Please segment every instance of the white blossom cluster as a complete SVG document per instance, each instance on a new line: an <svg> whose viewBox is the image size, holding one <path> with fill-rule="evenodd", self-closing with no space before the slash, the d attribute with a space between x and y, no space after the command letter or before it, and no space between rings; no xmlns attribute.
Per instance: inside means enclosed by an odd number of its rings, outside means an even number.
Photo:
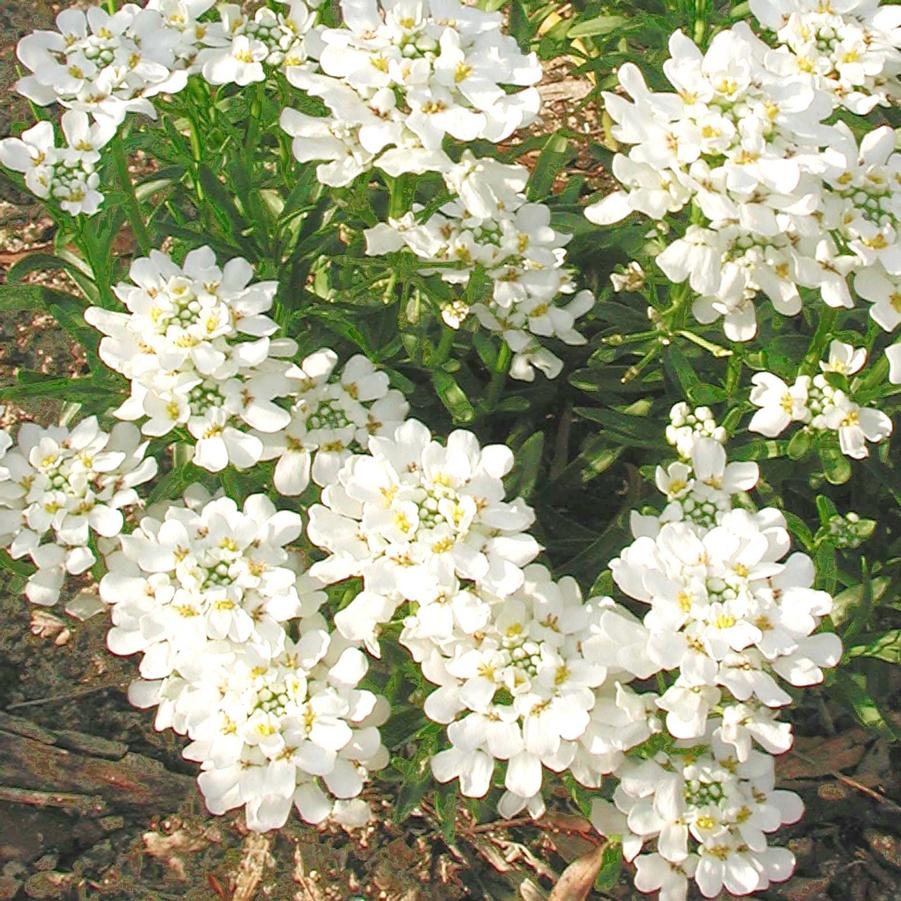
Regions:
<svg viewBox="0 0 901 901"><path fill-rule="evenodd" d="M220 269L212 251L206 247L190 252L181 267L160 250L134 261L129 272L133 284L121 283L114 290L129 312L110 311L97 307L86 310L85 319L104 334L98 353L106 364L130 380L130 396L115 414L126 420L142 420L141 429L145 435L161 436L183 427L194 441L194 463L216 473L231 463L240 469L255 465L263 455L263 442L257 433L270 434L285 428L291 420L288 411L274 401L291 393L291 363L286 359L298 351L292 339L273 337L277 324L264 313L269 310L278 285L274 282L252 282L253 270L245 260L236 257Z"/></svg>
<svg viewBox="0 0 901 901"><path fill-rule="evenodd" d="M773 50L756 37L745 22L717 34L704 55L681 31L673 34L664 71L674 90L666 93L650 92L636 66L627 63L618 70L620 84L630 99L605 93L606 109L613 120L612 137L630 149L614 156L613 173L624 187L585 209L589 220L602 224L615 223L636 210L658 221L690 205L701 214L655 258L669 280L688 283L697 295L692 311L700 323L723 319L727 337L744 342L756 334L755 297L764 293L781 315L796 315L802 307L802 290L816 290L828 306L853 306L849 277L863 280L857 291L877 302L901 276L900 186L901 156L894 152L894 130L884 126L865 135L859 145L847 125L823 125L834 110L839 96L830 77L816 78L787 64L793 57L788 49ZM866 51L888 74L898 56L899 34L890 6L880 18L887 30ZM863 91L873 78L861 76L856 90ZM853 56L856 51L849 45L840 53ZM874 104L885 97L878 92L871 98Z"/></svg>
<svg viewBox="0 0 901 901"><path fill-rule="evenodd" d="M901 72L901 15L896 5L880 6L876 0L751 0L750 10L760 23L775 34L778 48L769 55L769 63L778 71L790 76L804 75L816 89L831 93L838 105L860 115L868 114L876 105L887 105L899 96L898 76Z"/></svg>
<svg viewBox="0 0 901 901"><path fill-rule="evenodd" d="M71 430L63 427L43 428L31 422L19 427L16 443L5 431L0 431L0 543L15 560L29 555L38 570L29 577L24 593L33 603L50 606L57 602L67 574L83 574L97 562L96 542L117 537L124 526L124 514L141 504L135 488L156 476L157 461L144 456L147 446L133 424L118 423L109 434L100 429L96 417L88 417Z"/></svg>
<svg viewBox="0 0 901 901"><path fill-rule="evenodd" d="M83 214L90 217L98 211L103 201L103 195L99 190L100 176L96 169L101 157L100 150L109 143L115 133L115 126L111 120L102 118L91 124L86 113L76 110L68 110L61 118L61 128L66 142L59 147L53 124L49 121L43 121L26 130L20 137L0 140L0 163L10 169L24 174L26 186L37 197L50 200L71 215Z"/></svg>
<svg viewBox="0 0 901 901"><path fill-rule="evenodd" d="M315 544L331 553L329 558L313 565L310 573L330 583L353 577L361 577L365 591L393 599L421 602L454 588L458 579L469 580L504 598L524 584L523 566L533 561L541 547L525 530L534 522L534 513L520 498L507 503L502 478L512 469L513 453L502 444L481 448L474 434L463 430L452 431L443 447L418 420L407 420L390 436L370 436L367 454L353 454L344 463L334 481L322 490L322 503L310 508L308 534Z"/></svg>
<svg viewBox="0 0 901 901"><path fill-rule="evenodd" d="M316 66L293 66L286 71L290 83L325 102L331 115L315 118L290 108L283 113L282 126L295 138L294 151L300 161L324 160L318 174L324 184L343 185L375 166L392 176L408 172L442 171L452 165L442 146L445 135L461 141L488 140L497 143L536 118L540 98L534 86L542 76L536 56L522 54L513 38L501 32L502 16L451 0L341 0L343 27L321 29L309 48Z"/></svg>
<svg viewBox="0 0 901 901"><path fill-rule="evenodd" d="M343 463L354 452L365 451L370 436L391 436L407 415L410 406L402 393L389 387L388 375L378 369L362 354L349 359L340 372L336 372L338 357L332 350L324 349L310 355L290 371L293 388L291 396L290 422L283 431L260 435L264 445L263 459L277 458L273 481L275 488L285 496L301 495L312 479L317 486L326 486L334 482Z"/></svg>
<svg viewBox="0 0 901 901"><path fill-rule="evenodd" d="M791 726L778 720L778 710L792 700L779 681L800 687L817 684L841 656L841 643L834 633L815 631L832 609L832 597L813 588L814 564L804 553L788 554L791 542L782 513L770 507L753 513L741 496L757 482L756 463L728 463L723 446L725 436L708 409L678 405L672 409L667 438L679 452L680 461L657 471L656 481L670 503L659 516L633 514L634 542L609 564L614 581L625 595L650 607L641 624L646 631L643 651L666 688L624 708L638 724L656 708L664 719L664 731L648 730L612 771L618 782L611 801L595 800L591 820L602 835L622 837L625 857L637 864L636 886L643 891L659 890L666 901L685 900L691 878L706 897L715 897L725 888L734 894L748 894L790 877L795 862L789 850L768 847L766 834L800 818L803 807L795 795L774 790L774 755L786 752L792 744Z"/></svg>
<svg viewBox="0 0 901 901"><path fill-rule="evenodd" d="M304 0L291 0L288 11L278 12L265 6L257 9L252 17L246 14L239 4L225 3L216 7L221 21L205 25L199 39L202 46L197 55L192 70L200 72L205 80L213 85L234 84L242 86L266 80L269 69L278 68L291 73L295 68L304 69L309 55L308 44L316 38L312 31L317 21L316 14Z"/></svg>
<svg viewBox="0 0 901 901"><path fill-rule="evenodd" d="M507 817L526 807L537 818L545 808L541 790L544 770L565 771L592 788L623 759L623 750L648 738L656 723L645 702L624 685L656 671L643 649L648 633L629 613L604 597L583 603L577 583L569 577L555 583L545 566L531 563L541 548L527 531L535 516L521 500L505 502L502 478L512 467L513 455L505 446L480 447L472 433L455 430L442 447L421 423L409 419L391 437L370 437L368 454L351 455L322 494L323 503L310 508L309 538L332 555L312 566L309 574L330 583L359 577L363 589L335 617L336 627L346 640L362 643L377 656L380 628L404 608L402 644L408 648L427 679L439 687L426 698L425 714L446 727L451 746L432 758L432 772L440 782L459 779L462 794L479 798L489 791L498 760L506 767L499 809Z"/></svg>
<svg viewBox="0 0 901 901"><path fill-rule="evenodd" d="M660 891L660 901L681 901L687 897L689 879L694 879L705 898L716 898L724 889L734 895L746 895L787 879L795 867L793 854L785 848L768 847L766 834L777 830L781 825L796 822L803 815L803 803L797 794L775 789L774 757L754 750L741 760L735 754L734 747L721 739L722 724L699 745L681 740L668 752L661 751L644 761L631 760L617 771L619 781L612 802L597 800L592 804L592 823L605 835L624 835L624 854L634 859L645 843L656 839L656 850L636 857L635 885L642 892Z"/></svg>
<svg viewBox="0 0 901 901"><path fill-rule="evenodd" d="M545 811L542 788L544 770L570 773L583 785L594 788L624 759L623 750L646 739L656 724L643 702L624 685L637 676L646 677L655 670L642 650L646 632L630 614L607 598L596 598L584 603L576 581L567 577L555 582L545 567L535 564L526 567L523 587L503 598L482 589L458 587L422 603L405 620L400 642L408 648L428 679L440 687L425 699L425 714L432 720L446 725L451 747L436 754L431 761L433 776L442 783L458 778L463 796L481 797L489 791L498 761L505 764L504 793L497 804L501 815L511 817L524 808L535 818Z"/></svg>
<svg viewBox="0 0 901 901"><path fill-rule="evenodd" d="M144 707L159 705L156 728L170 728L192 739L184 754L203 765L198 784L212 813L244 806L249 828L262 831L283 826L293 805L305 821L317 823L330 816L351 826L368 820L368 806L358 797L369 769L383 767L388 760L376 727L386 718L385 703L357 686L367 670L364 654L339 637L330 636L317 612L325 597L318 582L303 572L298 556L286 549L302 532L301 516L277 509L265 495L252 495L240 509L234 501L189 491L183 504L169 504L160 518L145 516L136 531L120 538L121 549L107 557L108 572L100 584L101 597L111 606L113 626L108 635L108 647L117 654L141 653L140 678L130 689L131 702ZM296 642L288 635L289 624L301 632Z"/></svg>
<svg viewBox="0 0 901 901"><path fill-rule="evenodd" d="M830 345L828 360L820 363L821 373L814 376L798 375L790 386L779 377L769 372L756 373L752 378L751 403L758 407L749 424L749 429L769 437L779 436L794 422L802 423L815 432L830 432L836 434L842 453L857 460L869 456L867 442L878 443L887 439L893 431L892 420L880 410L858 404L852 398L855 383L851 382L848 391L836 386L825 374L836 374L848 383L849 377L860 371L866 361L866 351L834 339Z"/></svg>
<svg viewBox="0 0 901 901"><path fill-rule="evenodd" d="M577 291L572 272L566 268L565 246L571 236L556 231L550 224L550 209L542 204L528 202L522 192L529 174L524 167L505 165L492 160L476 160L469 153L445 175L448 186L458 197L420 223L419 209L365 230L367 254L380 255L406 248L426 263L422 274L437 274L449 284L467 286L477 269L490 280L490 295L469 305L461 297L441 308L442 319L452 328L459 328L472 313L482 327L500 334L513 352L512 377L528 381L534 380L536 367L553 379L562 370L562 361L542 343L542 339L556 339L570 345L584 344L586 339L575 329L575 321L595 305L591 291Z"/></svg>
<svg viewBox="0 0 901 901"><path fill-rule="evenodd" d="M154 117L155 111L150 99L161 93L177 93L187 83L187 72L176 56L180 34L167 26L162 9L169 15L178 15L174 7L209 8L213 0L178 4L160 0L144 8L128 2L112 14L99 6L66 9L57 15L55 31L40 30L26 36L18 43L17 54L20 62L30 73L16 83L16 90L40 106L58 103L64 107L83 111L96 118L105 117L118 126L130 111Z"/></svg>

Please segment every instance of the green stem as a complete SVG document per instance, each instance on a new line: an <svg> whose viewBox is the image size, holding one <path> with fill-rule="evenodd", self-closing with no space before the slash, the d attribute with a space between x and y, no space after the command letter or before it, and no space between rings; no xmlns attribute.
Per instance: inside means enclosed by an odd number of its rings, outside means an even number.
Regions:
<svg viewBox="0 0 901 901"><path fill-rule="evenodd" d="M128 169L128 162L121 137L117 136L111 141L114 160L121 188L125 197L126 215L139 247L144 255L148 255L153 246L151 239L146 227L141 210Z"/></svg>
<svg viewBox="0 0 901 901"><path fill-rule="evenodd" d="M431 368L436 369L444 363L449 357L453 347L453 343L457 332L444 324L441 339L430 361Z"/></svg>
<svg viewBox="0 0 901 901"><path fill-rule="evenodd" d="M98 290L100 306L106 309L116 309L117 301L111 289L111 259L109 253L100 252L94 239L92 228L85 228L85 217L80 215L74 218L75 230L75 241L89 267Z"/></svg>
<svg viewBox="0 0 901 901"><path fill-rule="evenodd" d="M406 201L407 185L408 179L402 175L395 178L391 178L389 184L389 195L388 218L398 218L406 212Z"/></svg>
<svg viewBox="0 0 901 901"><path fill-rule="evenodd" d="M818 325L805 358L804 366L808 368L814 369L828 343L831 339L838 312L837 308L827 307L821 309Z"/></svg>
<svg viewBox="0 0 901 901"><path fill-rule="evenodd" d="M501 393L504 388L512 359L512 352L506 342L502 342L493 370L492 376L486 394L485 405L487 410L491 411L495 409Z"/></svg>

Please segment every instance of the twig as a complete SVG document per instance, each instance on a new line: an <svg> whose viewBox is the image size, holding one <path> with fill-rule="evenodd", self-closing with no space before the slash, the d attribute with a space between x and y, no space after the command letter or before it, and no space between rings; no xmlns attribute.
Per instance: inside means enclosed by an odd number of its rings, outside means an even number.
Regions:
<svg viewBox="0 0 901 901"><path fill-rule="evenodd" d="M78 813L95 815L104 813L107 809L107 805L100 797L66 792L51 792L0 785L0 801L44 808L49 807L56 807L77 811Z"/></svg>
<svg viewBox="0 0 901 901"><path fill-rule="evenodd" d="M868 796L880 803L887 805L897 812L901 812L901 807L887 797L875 790L868 787L852 778L838 772L834 771L830 774L838 780L851 788Z"/></svg>
<svg viewBox="0 0 901 901"><path fill-rule="evenodd" d="M7 711L72 699L113 688L121 689L127 687L128 682L117 682L102 685L89 687L65 694L49 696L41 698L17 702L5 706Z"/></svg>

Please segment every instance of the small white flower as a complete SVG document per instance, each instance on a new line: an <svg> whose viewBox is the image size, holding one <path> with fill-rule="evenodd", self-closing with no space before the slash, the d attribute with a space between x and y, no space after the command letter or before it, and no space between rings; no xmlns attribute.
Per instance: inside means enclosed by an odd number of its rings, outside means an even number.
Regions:
<svg viewBox="0 0 901 901"><path fill-rule="evenodd" d="M97 561L89 545L92 536L115 538L124 526L124 513L141 502L134 488L152 479L158 470L156 460L143 458L148 444L141 441L139 432L131 424L118 423L109 434L100 430L96 417L89 417L70 430L54 426L45 430L29 422L20 427L17 442L0 457L0 537L14 559L29 555L38 568L26 586L26 594L33 603L55 605L67 574L82 574Z"/></svg>
<svg viewBox="0 0 901 901"><path fill-rule="evenodd" d="M753 416L747 428L769 437L775 437L782 433L792 422L806 422L810 420L811 413L807 406L810 381L809 377L799 376L791 387L772 373L755 373L752 378L753 388L750 398L752 404L761 408Z"/></svg>
<svg viewBox="0 0 901 901"><path fill-rule="evenodd" d="M848 376L860 371L866 361L867 353L865 348L856 348L837 340L830 341L828 361L819 363L822 372L832 372Z"/></svg>

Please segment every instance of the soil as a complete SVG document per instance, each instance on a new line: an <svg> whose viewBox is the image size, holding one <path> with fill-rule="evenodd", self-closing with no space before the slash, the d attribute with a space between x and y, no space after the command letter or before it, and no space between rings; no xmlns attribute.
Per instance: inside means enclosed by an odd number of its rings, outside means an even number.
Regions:
<svg viewBox="0 0 901 901"><path fill-rule="evenodd" d="M27 743L41 754L65 754L72 760L101 761L114 770L128 761L171 773L164 800L87 784L63 796L57 769L48 769L44 786L11 781L1 762L0 815L0 898L214 901L218 899L445 901L463 899L545 899L569 863L594 851L598 839L562 796L549 816L537 824L517 820L477 826L464 809L458 812L455 837L444 835L433 807L423 801L402 824L393 821L395 799L389 787L373 787L369 796L377 817L368 828L351 832L335 827L312 828L294 819L280 832L261 837L247 832L240 815L209 816L193 783L195 768L181 759L182 738L153 730L151 713L131 708L124 693L134 673L134 661L115 657L104 649L105 614L82 621L62 609L91 584L71 585L62 605L49 611L28 606L9 572L0 571L0 712L0 737ZM891 901L901 896L901 849L899 843L901 784L893 773L888 740L859 728L824 699L817 712L798 723L798 748L779 762L783 786L802 793L809 810L803 822L779 834L799 858L795 878L764 895L794 901L828 898L855 901ZM48 316L5 313L0 318L0 384L9 384L20 367L77 378L84 365L79 353ZM17 38L52 18L53 5L32 0L5 0L0 8L0 89L6 99L0 108L0 137L29 117L28 108L8 90L16 75L13 57ZM0 190L0 283L7 268L28 253L52 243L53 226L31 199L5 185ZM551 114L563 121L586 87L555 65L546 85ZM61 412L54 404L36 403L6 408L3 425L30 419L49 425ZM590 898L639 898L625 872ZM64 286L64 275L49 272L40 279ZM95 790L104 795L95 807Z"/></svg>

